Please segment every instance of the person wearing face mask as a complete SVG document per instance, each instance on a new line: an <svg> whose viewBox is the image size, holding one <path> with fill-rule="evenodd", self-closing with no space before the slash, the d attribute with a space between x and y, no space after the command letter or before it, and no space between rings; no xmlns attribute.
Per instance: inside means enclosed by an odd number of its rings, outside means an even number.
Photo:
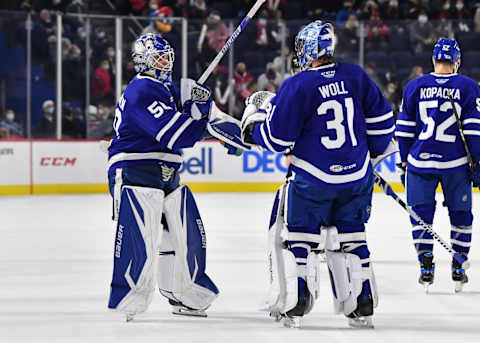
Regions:
<svg viewBox="0 0 480 343"><path fill-rule="evenodd" d="M43 115L39 122L35 125L34 130L34 138L55 138L56 134L56 123L55 108L55 104L53 100L45 100L42 105L42 109Z"/></svg>
<svg viewBox="0 0 480 343"><path fill-rule="evenodd" d="M96 103L102 103L113 104L114 97L114 93L112 79L110 71L110 65L108 59L103 58L94 73L93 87L93 95Z"/></svg>
<svg viewBox="0 0 480 343"><path fill-rule="evenodd" d="M430 50L434 42L435 31L433 26L430 22L426 12L425 11L421 11L418 16L417 21L410 25L410 35L411 39L414 49L417 54Z"/></svg>
<svg viewBox="0 0 480 343"><path fill-rule="evenodd" d="M21 125L15 121L15 112L11 109L7 109L5 113L5 119L1 121L0 122L0 138L15 137L23 137L23 129Z"/></svg>
<svg viewBox="0 0 480 343"><path fill-rule="evenodd" d="M345 0L343 3L343 7L337 14L336 21L336 25L339 29L340 28L344 27L346 22L350 15L355 14L355 12L353 8L353 1L351 0Z"/></svg>

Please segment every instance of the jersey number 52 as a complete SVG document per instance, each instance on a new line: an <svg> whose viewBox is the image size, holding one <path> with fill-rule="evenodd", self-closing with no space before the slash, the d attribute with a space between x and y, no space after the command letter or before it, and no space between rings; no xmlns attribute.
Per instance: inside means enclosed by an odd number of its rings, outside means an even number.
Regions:
<svg viewBox="0 0 480 343"><path fill-rule="evenodd" d="M431 100L427 101L423 101L419 102L419 111L420 117L422 121L426 126L419 136L419 140L426 140L433 136L435 129L435 123L434 119L430 116L428 116L428 109L438 109L442 112L446 112L452 109L452 105L450 101L443 102L439 107L438 100ZM456 119L454 114L453 114L439 124L436 129L435 140L442 142L446 142L453 143L456 139L456 135L446 134L446 130L456 123ZM455 106L460 117L462 109L459 104L455 103Z"/></svg>

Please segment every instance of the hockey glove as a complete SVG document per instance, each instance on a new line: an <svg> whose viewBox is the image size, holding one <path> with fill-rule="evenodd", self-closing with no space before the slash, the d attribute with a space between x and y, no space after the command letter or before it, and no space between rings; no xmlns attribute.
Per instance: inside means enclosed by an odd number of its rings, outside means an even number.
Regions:
<svg viewBox="0 0 480 343"><path fill-rule="evenodd" d="M276 96L276 94L272 92L268 91L259 91L252 94L245 100L245 104L246 106L251 105L255 105L257 109L265 108L272 98Z"/></svg>
<svg viewBox="0 0 480 343"><path fill-rule="evenodd" d="M243 143L247 144L256 145L256 142L254 141L252 136L254 127L257 124L263 122L266 118L266 114L265 110L258 110L256 106L252 104L249 104L244 111L240 126L241 128L241 138Z"/></svg>
<svg viewBox="0 0 480 343"><path fill-rule="evenodd" d="M470 180L472 183L473 187L480 187L480 161L479 163L478 161L474 163L474 170L469 169L469 176Z"/></svg>
<svg viewBox="0 0 480 343"><path fill-rule="evenodd" d="M181 81L181 100L183 108L185 113L189 114L194 120L199 120L205 118L209 118L211 112L212 106L212 93L209 88L191 79L187 79L183 78Z"/></svg>

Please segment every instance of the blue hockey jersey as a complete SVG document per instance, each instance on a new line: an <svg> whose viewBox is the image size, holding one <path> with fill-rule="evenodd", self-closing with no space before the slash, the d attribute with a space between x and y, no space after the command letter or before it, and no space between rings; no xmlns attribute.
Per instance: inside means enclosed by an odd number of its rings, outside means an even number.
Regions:
<svg viewBox="0 0 480 343"><path fill-rule="evenodd" d="M129 83L116 107L114 124L115 136L109 148L109 169L129 165L155 161L162 161L170 167L179 168L182 161L180 149L190 147L200 140L206 128L207 119L195 120L189 115L179 112L177 108L179 101L179 90L173 83L160 81L148 76L139 74Z"/></svg>
<svg viewBox="0 0 480 343"><path fill-rule="evenodd" d="M402 162L407 162L409 169L417 172L438 174L446 173L465 168L467 164L466 152L460 137L458 128L449 95L452 95L457 111L464 126L464 133L473 156L477 162L480 157L480 88L476 82L466 76L454 74L436 74L432 73L412 80L405 87L403 95L403 104L397 120L396 137L398 138Z"/></svg>
<svg viewBox="0 0 480 343"><path fill-rule="evenodd" d="M391 107L382 95L379 89L362 68L356 65L343 63L322 66L303 71L288 79L283 83L277 94L267 106L267 119L254 127L252 136L255 142L268 150L280 152L293 145L291 167L293 171L315 182L331 187L343 187L362 182L369 176L372 171L369 152L376 154L383 153L394 135L394 119Z"/></svg>

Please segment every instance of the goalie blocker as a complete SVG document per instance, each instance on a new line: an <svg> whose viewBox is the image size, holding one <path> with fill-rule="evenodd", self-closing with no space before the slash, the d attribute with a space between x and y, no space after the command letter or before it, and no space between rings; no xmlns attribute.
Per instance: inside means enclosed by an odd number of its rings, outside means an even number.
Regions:
<svg viewBox="0 0 480 343"><path fill-rule="evenodd" d="M218 289L205 272L206 252L206 241L204 228L193 196L187 186L181 186L165 197L162 190L153 188L129 186L122 186L114 253L114 270L108 307L126 314L129 321L134 315L146 311L152 300L155 287L157 283L161 294L168 298L179 314L204 315L204 310L209 307L218 294Z"/></svg>

